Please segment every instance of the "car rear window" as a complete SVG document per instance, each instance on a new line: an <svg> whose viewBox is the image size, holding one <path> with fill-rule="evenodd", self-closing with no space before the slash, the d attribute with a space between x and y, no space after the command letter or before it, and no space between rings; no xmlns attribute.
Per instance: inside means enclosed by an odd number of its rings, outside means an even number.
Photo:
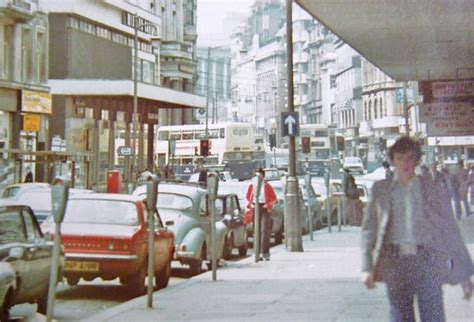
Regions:
<svg viewBox="0 0 474 322"><path fill-rule="evenodd" d="M18 241L18 242L22 242L26 240L20 214L21 208L0 207L0 244Z"/></svg>
<svg viewBox="0 0 474 322"><path fill-rule="evenodd" d="M192 199L186 196L177 194L167 193L160 193L159 192L158 197L157 205L159 209L167 209L184 210L192 208L193 204Z"/></svg>
<svg viewBox="0 0 474 322"><path fill-rule="evenodd" d="M63 223L79 223L102 224L110 224L134 226L139 224L137 209L135 203L127 201L117 200L75 199L68 201L65 217Z"/></svg>
<svg viewBox="0 0 474 322"><path fill-rule="evenodd" d="M20 195L17 200L18 201L29 206L34 210L40 210L51 211L51 191L35 190L37 191L27 191Z"/></svg>

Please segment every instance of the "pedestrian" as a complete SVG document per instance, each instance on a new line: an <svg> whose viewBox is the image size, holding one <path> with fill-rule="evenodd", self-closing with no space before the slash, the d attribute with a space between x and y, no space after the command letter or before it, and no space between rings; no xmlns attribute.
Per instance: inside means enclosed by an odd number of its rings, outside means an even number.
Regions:
<svg viewBox="0 0 474 322"><path fill-rule="evenodd" d="M375 183L372 190L372 196L363 220L362 235L362 280L368 289L374 288L376 282L385 282L390 308L390 321L415 321L414 300L416 298L421 321L445 321L443 303L442 284L461 284L465 299L470 299L472 292L472 285L470 278L474 273L474 266L464 243L446 196L440 189L435 189L433 181L426 176L416 176L414 171L422 155L421 149L418 142L406 136L398 139L389 149L390 162L396 167L392 181L382 180Z"/></svg>
<svg viewBox="0 0 474 322"><path fill-rule="evenodd" d="M26 169L26 173L24 181L26 183L32 183L34 181L33 174L30 168L28 166Z"/></svg>
<svg viewBox="0 0 474 322"><path fill-rule="evenodd" d="M199 172L198 183L204 186L208 186L207 185L208 170L207 169L203 167Z"/></svg>
<svg viewBox="0 0 474 322"><path fill-rule="evenodd" d="M343 191L345 196L344 201L345 217L347 220L349 225L359 226L361 224L362 214L362 207L360 199L360 195L354 177L350 172L349 168L344 168Z"/></svg>
<svg viewBox="0 0 474 322"><path fill-rule="evenodd" d="M441 168L441 172L444 177L447 192L449 196L450 202L454 207L454 213L457 219L460 220L462 216L462 212L461 208L459 192L459 184L456 177L453 175L451 175L446 167Z"/></svg>
<svg viewBox="0 0 474 322"><path fill-rule="evenodd" d="M390 165L388 161L384 161L383 160L382 165L385 170L385 179L389 181L393 178L393 172L390 167Z"/></svg>
<svg viewBox="0 0 474 322"><path fill-rule="evenodd" d="M265 179L265 172L262 167L257 170L261 175L263 180L261 193L259 195L258 202L260 221L260 227L259 231L260 239L260 259L270 260L270 239L272 224L271 212L274 205L278 200L275 192L273 188ZM254 188L257 184L257 175L255 177L248 187L246 194L246 199L248 203L248 207L254 208ZM255 215L254 217L254 228L255 226ZM254 236L256 235L254 231Z"/></svg>
<svg viewBox="0 0 474 322"><path fill-rule="evenodd" d="M458 162L456 170L454 171L454 175L458 183L459 187L458 191L459 195L459 202L463 204L463 205L465 216L469 216L470 214L470 207L469 205L467 195L468 197L468 192L465 188L465 186L469 176L469 172L464 166L463 160L458 160Z"/></svg>

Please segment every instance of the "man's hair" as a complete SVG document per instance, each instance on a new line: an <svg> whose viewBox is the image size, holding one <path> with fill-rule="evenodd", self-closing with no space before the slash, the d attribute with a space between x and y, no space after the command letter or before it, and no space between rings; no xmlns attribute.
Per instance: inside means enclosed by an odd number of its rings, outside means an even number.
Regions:
<svg viewBox="0 0 474 322"><path fill-rule="evenodd" d="M387 161L383 161L382 164L383 167L385 168L389 168L390 166L388 162Z"/></svg>
<svg viewBox="0 0 474 322"><path fill-rule="evenodd" d="M398 153L403 154L411 152L414 156L417 161L421 159L422 153L421 148L419 143L413 139L407 136L401 136L389 149L389 158L392 163L393 161L395 152L396 153Z"/></svg>
<svg viewBox="0 0 474 322"><path fill-rule="evenodd" d="M263 177L265 176L265 172L263 168L260 167L257 171L257 172L261 173Z"/></svg>

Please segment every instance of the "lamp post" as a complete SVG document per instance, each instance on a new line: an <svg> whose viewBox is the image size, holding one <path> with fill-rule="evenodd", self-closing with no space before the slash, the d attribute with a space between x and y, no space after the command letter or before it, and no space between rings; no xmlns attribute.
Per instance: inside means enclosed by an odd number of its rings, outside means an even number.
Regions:
<svg viewBox="0 0 474 322"><path fill-rule="evenodd" d="M129 182L133 179L133 174L138 170L137 161L137 139L138 115L137 111L138 107L138 77L137 73L138 67L138 29L148 26L154 28L156 33L158 29L156 25L149 23L144 22L139 24L139 17L135 12L134 19L134 56L133 79L133 103L132 126L132 161L131 168L132 170L130 174Z"/></svg>

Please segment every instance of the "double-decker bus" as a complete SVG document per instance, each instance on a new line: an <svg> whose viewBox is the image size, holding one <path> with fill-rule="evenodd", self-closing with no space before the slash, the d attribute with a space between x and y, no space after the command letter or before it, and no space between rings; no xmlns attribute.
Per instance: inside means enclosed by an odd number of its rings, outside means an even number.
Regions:
<svg viewBox="0 0 474 322"><path fill-rule="evenodd" d="M163 126L158 128L156 146L155 151L157 159L158 165L163 166L167 164L173 164L174 166L193 165L205 165L206 167L217 168L221 166L225 170L230 171L233 177L242 180L251 178L256 168L264 165L264 158L256 157L261 152L256 150L255 143L254 132L250 123L217 123L208 125L209 153L207 157L200 156L200 140L206 138L206 129L204 124Z"/></svg>
<svg viewBox="0 0 474 322"><path fill-rule="evenodd" d="M324 169L330 159L331 154L330 135L328 126L324 124L302 124L300 127L300 137L306 137L310 137L311 149L310 153L304 155L301 151L301 139L299 138L297 141L300 147L299 160L298 165L301 171L307 168L309 172L319 175L323 175Z"/></svg>

